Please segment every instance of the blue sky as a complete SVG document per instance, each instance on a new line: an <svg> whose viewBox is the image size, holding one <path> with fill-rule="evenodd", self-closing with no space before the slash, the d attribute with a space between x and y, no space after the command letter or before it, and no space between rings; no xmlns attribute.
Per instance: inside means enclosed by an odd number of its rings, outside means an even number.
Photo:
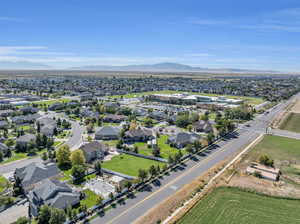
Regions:
<svg viewBox="0 0 300 224"><path fill-rule="evenodd" d="M234 68L267 69L286 71L300 71L300 0L253 0L249 1L235 0L153 0L149 1L113 0L106 1L96 0L53 0L49 1L33 0L20 1L20 0L1 1L0 20L0 62L27 62L48 64L54 68L62 68L85 65L116 65L143 64L165 62L174 62L197 66L212 68Z"/></svg>

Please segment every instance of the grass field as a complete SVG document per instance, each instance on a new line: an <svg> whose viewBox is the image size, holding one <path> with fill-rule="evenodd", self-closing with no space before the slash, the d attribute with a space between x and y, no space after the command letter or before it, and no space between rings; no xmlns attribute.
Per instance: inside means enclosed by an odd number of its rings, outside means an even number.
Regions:
<svg viewBox="0 0 300 224"><path fill-rule="evenodd" d="M138 170L141 169L148 169L152 165L156 165L154 166L160 165L162 168L163 163L152 160L142 158L125 154L120 154L122 155L115 156L110 160L109 161L105 161L102 163L102 167L111 170L122 173L128 175L137 177L138 175Z"/></svg>
<svg viewBox="0 0 300 224"><path fill-rule="evenodd" d="M199 202L180 220L179 224L255 224L283 224L300 223L300 215L299 211L300 207L300 200L292 200L270 197L247 192L234 188L227 188L223 187L215 190Z"/></svg>
<svg viewBox="0 0 300 224"><path fill-rule="evenodd" d="M33 102L33 104L42 105L47 105L47 106L57 103L67 103L71 101L70 99L55 99L51 100L39 101Z"/></svg>
<svg viewBox="0 0 300 224"><path fill-rule="evenodd" d="M166 143L168 138L168 136L166 135L161 135L158 139L158 140L157 144L161 151L160 152L161 157L165 159L168 159L169 155L170 155L174 156L179 150L170 146L170 145ZM152 149L147 147L147 143L135 143L139 150L139 153L145 155L149 156L153 156L152 151ZM182 154L186 154L186 152L185 150L181 150Z"/></svg>
<svg viewBox="0 0 300 224"><path fill-rule="evenodd" d="M252 161L258 160L259 156L263 154L267 155L272 159L279 161L295 161L300 162L300 151L299 147L300 143L300 140L293 139L285 137L266 135L250 152L248 155L249 160ZM283 174L292 175L299 173L298 174L300 178L300 168L294 167L291 162L291 165L286 165L284 164L280 167Z"/></svg>
<svg viewBox="0 0 300 224"><path fill-rule="evenodd" d="M300 114L298 113L289 113L289 114L285 120L284 120L280 126L280 130L281 129L294 132L300 133Z"/></svg>
<svg viewBox="0 0 300 224"><path fill-rule="evenodd" d="M3 190L4 192L4 190L7 186L8 182L5 177L1 176L0 177L0 194Z"/></svg>
<svg viewBox="0 0 300 224"><path fill-rule="evenodd" d="M119 98L123 96L125 98L130 98L143 96L147 95L160 93L161 94L168 94L181 93L184 91L177 91L166 90L162 91L154 91L138 93L134 93L123 95L119 95L111 96L111 98ZM265 101L261 98L251 97L241 96L223 95L222 96L223 96L234 99L241 99L245 100L248 104L254 105L258 105L264 102ZM220 94L213 94L203 93L187 92L194 95L214 96L221 96Z"/></svg>

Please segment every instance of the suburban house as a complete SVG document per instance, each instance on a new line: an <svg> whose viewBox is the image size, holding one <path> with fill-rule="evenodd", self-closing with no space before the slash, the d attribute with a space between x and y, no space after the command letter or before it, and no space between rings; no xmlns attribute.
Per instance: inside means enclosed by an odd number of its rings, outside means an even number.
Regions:
<svg viewBox="0 0 300 224"><path fill-rule="evenodd" d="M276 168L265 166L264 165L253 162L250 166L247 167L246 172L250 174L254 174L256 173L260 175L261 177L269 180L276 181L279 179L280 174L280 170Z"/></svg>
<svg viewBox="0 0 300 224"><path fill-rule="evenodd" d="M65 106L63 103L55 103L51 105L47 108L51 111L54 111L63 109Z"/></svg>
<svg viewBox="0 0 300 224"><path fill-rule="evenodd" d="M36 136L33 134L27 134L23 135L17 138L16 140L16 144L22 146L26 146L31 142L35 142L36 140Z"/></svg>
<svg viewBox="0 0 300 224"><path fill-rule="evenodd" d="M147 128L139 127L138 128L130 130L125 132L124 141L127 142L132 142L130 143L137 142L147 142L149 140L153 139L154 137L152 130Z"/></svg>
<svg viewBox="0 0 300 224"><path fill-rule="evenodd" d="M55 163L43 164L45 163L31 163L21 168L16 168L14 175L14 177L16 181L20 181L22 187L25 192L27 192L33 188L35 184L45 179L47 179L58 175L59 174L59 170Z"/></svg>
<svg viewBox="0 0 300 224"><path fill-rule="evenodd" d="M12 123L19 124L30 123L34 123L37 119L41 117L41 115L40 115L36 113L37 114L32 114L17 116L11 118Z"/></svg>
<svg viewBox="0 0 300 224"><path fill-rule="evenodd" d="M4 129L9 127L9 125L7 121L5 120L1 120L0 123L0 129Z"/></svg>
<svg viewBox="0 0 300 224"><path fill-rule="evenodd" d="M80 200L80 193L74 191L66 184L54 179L44 179L40 185L34 188L34 190L28 192L27 196L29 203L29 211L32 216L37 216L39 212L39 208L44 205L47 205L52 207L61 209L65 209L69 206L73 206L79 204Z"/></svg>
<svg viewBox="0 0 300 224"><path fill-rule="evenodd" d="M120 136L120 131L121 131L119 127L109 126L104 126L97 130L95 134L95 139L98 140L115 140L119 138Z"/></svg>
<svg viewBox="0 0 300 224"><path fill-rule="evenodd" d="M165 120L169 117L168 116L165 112L159 111L154 111L150 113L149 112L149 117L153 119L161 121L159 120Z"/></svg>
<svg viewBox="0 0 300 224"><path fill-rule="evenodd" d="M203 132L208 133L213 132L213 125L211 121L208 121L200 120L196 122L193 125L193 130L196 132Z"/></svg>
<svg viewBox="0 0 300 224"><path fill-rule="evenodd" d="M180 149L183 148L189 144L192 144L197 141L200 140L200 136L196 134L192 133L184 132L180 132L176 134L169 137L168 139L168 143L173 146Z"/></svg>
<svg viewBox="0 0 300 224"><path fill-rule="evenodd" d="M106 122L119 123L123 121L127 118L126 116L122 115L109 114L107 115L103 118L103 122Z"/></svg>
<svg viewBox="0 0 300 224"><path fill-rule="evenodd" d="M27 106L20 108L20 111L24 113L22 114L33 114L38 112L40 110L38 108L30 106Z"/></svg>
<svg viewBox="0 0 300 224"><path fill-rule="evenodd" d="M104 158L105 154L107 154L109 149L108 145L105 144L97 141L93 141L93 142L88 143L81 146L80 148L83 152L87 163L89 163L95 160L101 160Z"/></svg>
<svg viewBox="0 0 300 224"><path fill-rule="evenodd" d="M53 119L48 117L43 117L41 118L40 118L35 122L40 124L41 128L40 132L45 135L49 137L53 136L55 128L57 128L57 124L56 120Z"/></svg>

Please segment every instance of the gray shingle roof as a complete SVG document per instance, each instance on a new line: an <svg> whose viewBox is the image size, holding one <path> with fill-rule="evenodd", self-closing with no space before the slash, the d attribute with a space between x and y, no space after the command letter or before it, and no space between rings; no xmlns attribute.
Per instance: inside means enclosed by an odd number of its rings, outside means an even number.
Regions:
<svg viewBox="0 0 300 224"><path fill-rule="evenodd" d="M42 163L30 163L30 164L26 166L21 168L17 168L15 171L15 177L17 177L21 180L23 187L26 187L39 182L45 179L55 176L59 174L59 171L56 165L57 164L51 163L46 165Z"/></svg>
<svg viewBox="0 0 300 224"><path fill-rule="evenodd" d="M98 130L96 131L96 135L109 136L113 136L111 135L118 136L120 133L120 128L118 127L109 126L105 126L103 127L102 127Z"/></svg>

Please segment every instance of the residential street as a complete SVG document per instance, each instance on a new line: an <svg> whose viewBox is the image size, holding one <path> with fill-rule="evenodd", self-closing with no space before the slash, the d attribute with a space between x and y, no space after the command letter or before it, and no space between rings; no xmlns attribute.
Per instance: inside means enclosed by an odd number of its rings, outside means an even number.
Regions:
<svg viewBox="0 0 300 224"><path fill-rule="evenodd" d="M239 128L234 136L230 136L229 138L219 142L215 147L210 147L211 149L204 155L197 157L198 161L188 161L185 168L172 173L170 176L164 178L158 186L152 185L150 190L136 194L136 198L127 200L125 205L119 205L114 209L109 210L103 217L98 217L90 222L94 224L99 223L112 223L116 224L133 223L145 214L151 209L163 201L187 183L191 182L194 179L199 176L219 162L227 158L235 153L249 144L262 133L264 133L269 123L296 97L300 98L298 94L289 100L276 106L270 110L268 114L259 115L253 120L244 125ZM250 125L249 129L246 125Z"/></svg>

